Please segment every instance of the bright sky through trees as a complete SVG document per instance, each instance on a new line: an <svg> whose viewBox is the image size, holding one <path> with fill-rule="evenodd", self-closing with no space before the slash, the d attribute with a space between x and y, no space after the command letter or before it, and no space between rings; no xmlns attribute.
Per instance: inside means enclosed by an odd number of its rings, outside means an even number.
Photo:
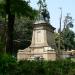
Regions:
<svg viewBox="0 0 75 75"><path fill-rule="evenodd" d="M50 21L50 23L56 28L56 32L58 30L59 26L60 10L59 8L61 7L62 9L62 29L63 27L63 22L64 18L68 12L69 14L70 12L70 17L71 15L74 20L73 24L75 25L75 8L74 10L75 4L75 0L46 0L48 9L50 14L50 18L51 16ZM38 0L31 0L31 6L34 8L38 9L38 8L37 4ZM75 27L74 25L73 31L75 32Z"/></svg>

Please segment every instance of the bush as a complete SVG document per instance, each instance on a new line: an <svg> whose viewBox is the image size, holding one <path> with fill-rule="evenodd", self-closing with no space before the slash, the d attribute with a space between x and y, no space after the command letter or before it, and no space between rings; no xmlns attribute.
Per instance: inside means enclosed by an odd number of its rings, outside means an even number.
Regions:
<svg viewBox="0 0 75 75"><path fill-rule="evenodd" d="M74 75L75 73L75 62L69 61L71 60L67 60L53 61L28 61L26 60L17 62L15 58L11 57L10 55L4 54L5 55L0 55L0 75Z"/></svg>
<svg viewBox="0 0 75 75"><path fill-rule="evenodd" d="M17 72L17 63L15 59L9 55L5 54L1 55L0 56L0 75L15 75Z"/></svg>

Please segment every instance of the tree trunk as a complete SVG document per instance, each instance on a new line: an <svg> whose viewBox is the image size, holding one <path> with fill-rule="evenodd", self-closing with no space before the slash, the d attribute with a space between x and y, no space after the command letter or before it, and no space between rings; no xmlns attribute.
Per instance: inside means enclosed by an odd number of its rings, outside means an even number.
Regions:
<svg viewBox="0 0 75 75"><path fill-rule="evenodd" d="M13 33L14 27L13 29L14 24L15 16L10 14L8 14L8 21L7 32L7 36L6 40L7 38L6 48L6 52L12 54L14 53L13 46Z"/></svg>
<svg viewBox="0 0 75 75"><path fill-rule="evenodd" d="M7 31L6 36L7 34L6 41L6 52L13 55L14 51L13 50L13 33L14 27L15 15L13 14L12 13L10 9L11 9L10 5L10 3L11 5L10 0L6 0L6 12L8 16Z"/></svg>

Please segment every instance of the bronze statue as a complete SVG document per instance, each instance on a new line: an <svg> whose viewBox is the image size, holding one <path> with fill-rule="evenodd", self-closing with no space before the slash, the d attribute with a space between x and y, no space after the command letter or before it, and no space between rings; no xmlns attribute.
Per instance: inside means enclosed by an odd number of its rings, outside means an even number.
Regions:
<svg viewBox="0 0 75 75"><path fill-rule="evenodd" d="M39 9L39 17L40 19L44 19L44 20L49 22L50 17L49 13L47 9L46 1L44 0L40 0L38 1Z"/></svg>

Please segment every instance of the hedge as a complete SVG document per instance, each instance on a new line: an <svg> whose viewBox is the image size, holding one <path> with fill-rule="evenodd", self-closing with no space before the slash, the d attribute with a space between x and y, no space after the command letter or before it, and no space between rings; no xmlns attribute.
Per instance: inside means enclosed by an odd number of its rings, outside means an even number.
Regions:
<svg viewBox="0 0 75 75"><path fill-rule="evenodd" d="M69 61L71 60L66 60L52 61L26 61L28 60L20 61L19 62L14 58L9 55L5 54L4 55L0 55L0 75L75 75L75 62Z"/></svg>

